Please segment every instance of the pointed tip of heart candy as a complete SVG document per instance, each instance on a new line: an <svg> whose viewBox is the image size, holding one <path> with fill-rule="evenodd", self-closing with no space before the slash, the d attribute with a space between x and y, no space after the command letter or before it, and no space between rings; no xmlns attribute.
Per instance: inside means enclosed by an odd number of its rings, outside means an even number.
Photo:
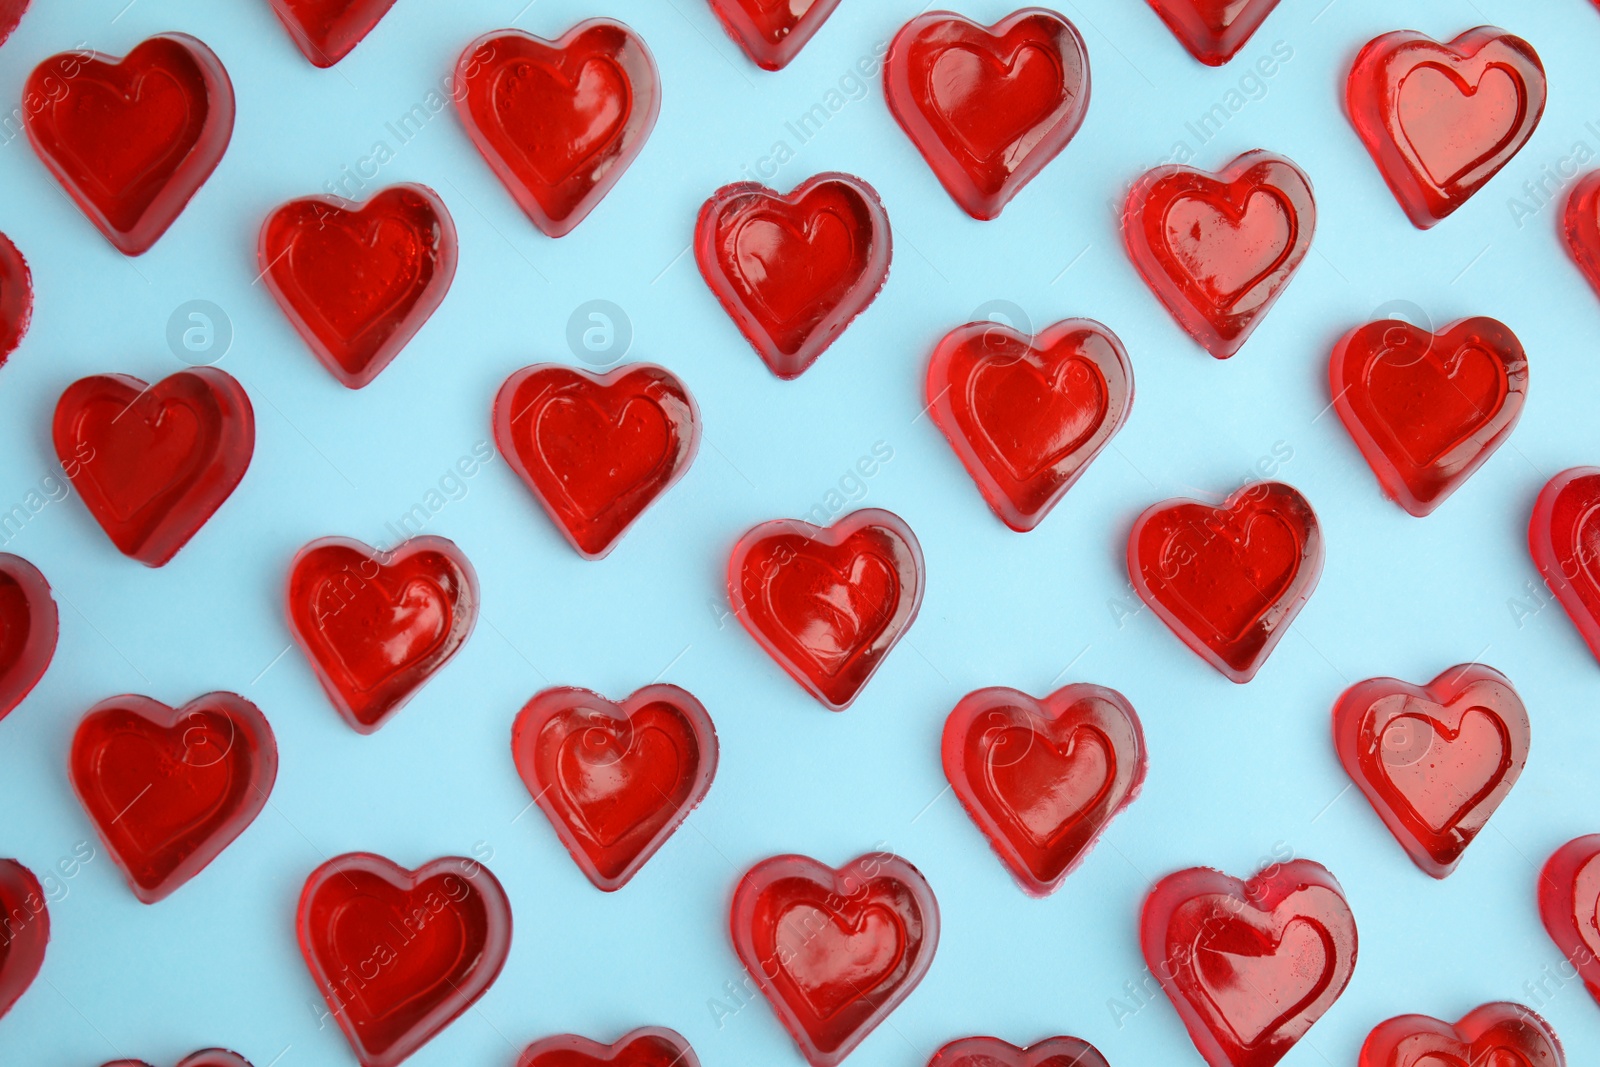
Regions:
<svg viewBox="0 0 1600 1067"><path fill-rule="evenodd" d="M1152 7L1186 50L1200 63L1214 67L1225 65L1240 51L1281 0L1244 0L1234 3L1224 3L1219 0L1149 0Z"/></svg>
<svg viewBox="0 0 1600 1067"><path fill-rule="evenodd" d="M841 0L815 0L797 16L789 4L772 4L763 0L710 0L710 8L727 34L759 68L769 72L777 72L787 67L816 34L838 6Z"/></svg>
<svg viewBox="0 0 1600 1067"><path fill-rule="evenodd" d="M335 5L308 0L271 0L272 7L296 46L310 63L321 70L331 68L348 56L382 20L397 0L345 0Z"/></svg>

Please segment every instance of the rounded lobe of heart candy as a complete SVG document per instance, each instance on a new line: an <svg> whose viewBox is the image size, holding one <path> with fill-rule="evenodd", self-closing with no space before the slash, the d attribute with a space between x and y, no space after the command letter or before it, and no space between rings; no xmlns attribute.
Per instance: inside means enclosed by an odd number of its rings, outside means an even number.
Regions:
<svg viewBox="0 0 1600 1067"><path fill-rule="evenodd" d="M1562 230L1569 254L1593 289L1600 295L1600 171L1595 171L1583 177L1571 190L1564 209Z"/></svg>
<svg viewBox="0 0 1600 1067"><path fill-rule="evenodd" d="M821 28L837 7L841 0L780 0L709 0L711 8L728 34L758 66L767 71L778 71L786 67Z"/></svg>
<svg viewBox="0 0 1600 1067"><path fill-rule="evenodd" d="M26 334L30 324L33 306L33 292L31 272L25 259L12 241L4 234L0 232L0 367L20 344Z"/></svg>
<svg viewBox="0 0 1600 1067"><path fill-rule="evenodd" d="M1513 158L1533 134L1546 105L1547 85L1543 64L1529 43L1494 26L1473 28L1445 45L1416 31L1396 31L1374 38L1359 52L1347 80L1346 104L1350 120L1398 202L1416 227L1426 230L1456 211Z"/></svg>
<svg viewBox="0 0 1600 1067"><path fill-rule="evenodd" d="M1498 1001L1475 1008L1454 1025L1426 1016L1414 1014L1388 1019L1373 1029L1362 1046L1358 1067L1434 1067L1438 1064L1462 1063L1478 1067L1565 1067L1566 1061L1559 1038L1545 1020L1524 1005Z"/></svg>
<svg viewBox="0 0 1600 1067"><path fill-rule="evenodd" d="M529 1045L519 1058L515 1067L700 1067L699 1060L687 1040L675 1031L664 1027L644 1027L628 1032L609 1046L577 1035L567 1034L544 1038Z"/></svg>
<svg viewBox="0 0 1600 1067"><path fill-rule="evenodd" d="M1091 1044L1075 1037L1064 1036L1044 1039L1023 1049L992 1037L972 1037L955 1040L940 1048L929 1061L927 1067L1111 1067L1103 1055Z"/></svg>
<svg viewBox="0 0 1600 1067"><path fill-rule="evenodd" d="M775 375L787 381L801 375L875 299L887 281L892 257L892 238L888 217L876 190L858 177L823 172L784 196L754 182L735 183L718 190L703 206L696 222L695 256L703 278L738 328Z"/></svg>
<svg viewBox="0 0 1600 1067"><path fill-rule="evenodd" d="M407 183L385 188L360 205L327 195L290 201L269 214L260 232L258 255L262 278L286 316L319 361L347 388L358 389L368 384L401 352L442 303L454 279L458 257L457 233L452 217L439 195L425 186Z"/></svg>
<svg viewBox="0 0 1600 1067"><path fill-rule="evenodd" d="M1547 483L1536 500L1529 527L1530 554L1538 570L1596 658L1600 660L1600 467L1578 467L1561 472Z"/></svg>
<svg viewBox="0 0 1600 1067"><path fill-rule="evenodd" d="M233 86L220 60L204 43L185 34L167 33L147 39L121 59L79 49L48 58L31 72L24 89L25 99L44 101L25 126L37 155L88 218L117 249L130 256L143 254L164 234L219 163L231 139L235 110Z"/></svg>
<svg viewBox="0 0 1600 1067"><path fill-rule="evenodd" d="M271 0L273 9L299 49L314 66L325 69L335 65L349 54L372 30L394 4L396 0Z"/></svg>
<svg viewBox="0 0 1600 1067"><path fill-rule="evenodd" d="M12 711L28 696L48 668L57 647L59 631L58 609L46 579L31 563L14 554L0 553L0 720Z"/></svg>
<svg viewBox="0 0 1600 1067"><path fill-rule="evenodd" d="M40 883L30 870L16 860L0 858L0 916L4 916L5 939L0 942L0 1018L4 1017L35 980L43 963L50 934L50 924L46 895Z"/></svg>
<svg viewBox="0 0 1600 1067"><path fill-rule="evenodd" d="M891 853L873 853L859 857L836 870L807 857L792 854L769 858L747 871L736 887L730 913L730 932L736 953L811 1067L836 1067L915 990L931 965L939 939L939 909L931 888L915 866Z"/></svg>
<svg viewBox="0 0 1600 1067"><path fill-rule="evenodd" d="M195 1052L178 1062L177 1067L253 1067L246 1059L237 1053L219 1048L213 1048ZM152 1067L143 1060L123 1059L106 1063L103 1067Z"/></svg>
<svg viewBox="0 0 1600 1067"><path fill-rule="evenodd" d="M1551 939L1576 971L1593 997L1600 1003L1600 834L1590 834L1573 840L1560 847L1547 861L1538 878L1537 899L1542 922Z"/></svg>
<svg viewBox="0 0 1600 1067"><path fill-rule="evenodd" d="M1277 5L1278 0L1149 0L1152 6L1174 35L1197 60L1209 66L1220 66L1229 61L1247 42Z"/></svg>

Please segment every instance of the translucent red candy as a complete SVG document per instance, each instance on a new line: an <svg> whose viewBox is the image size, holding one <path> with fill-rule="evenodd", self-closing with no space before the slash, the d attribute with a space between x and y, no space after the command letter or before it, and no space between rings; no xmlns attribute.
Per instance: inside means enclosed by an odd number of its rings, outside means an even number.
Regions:
<svg viewBox="0 0 1600 1067"><path fill-rule="evenodd" d="M1582 979L1593 998L1600 1002L1600 834L1592 834L1569 841L1553 854L1542 869L1538 882L1538 905L1542 921L1550 937Z"/></svg>
<svg viewBox="0 0 1600 1067"><path fill-rule="evenodd" d="M763 69L776 72L787 66L819 30L841 0L709 0L711 8L730 37Z"/></svg>
<svg viewBox="0 0 1600 1067"><path fill-rule="evenodd" d="M202 871L253 822L266 804L276 777L279 757L273 732L258 708L237 695L217 691L176 709L143 696L118 696L94 705L79 724L72 742L69 769L73 788L95 828L137 897L147 905L161 900Z"/></svg>
<svg viewBox="0 0 1600 1067"><path fill-rule="evenodd" d="M464 645L476 622L479 603L477 574L455 543L441 537L425 536L411 539L389 551L377 551L353 539L328 537L310 543L295 556L286 594L289 626L332 703L352 728L363 734L378 730Z"/></svg>
<svg viewBox="0 0 1600 1067"><path fill-rule="evenodd" d="M28 8L30 0L0 0L0 45L3 45L17 26Z"/></svg>
<svg viewBox="0 0 1600 1067"><path fill-rule="evenodd" d="M232 84L218 57L201 42L185 34L167 33L147 39L120 60L97 53L66 52L47 59L30 74L24 89L24 101L39 103L25 127L37 154L80 208L113 245L127 255L142 255L163 235L219 163L231 138L235 111Z"/></svg>
<svg viewBox="0 0 1600 1067"><path fill-rule="evenodd" d="M1416 31L1396 31L1374 38L1359 52L1347 81L1346 104L1352 124L1403 209L1416 227L1426 229L1453 213L1510 161L1530 138L1543 113L1547 93L1545 71L1531 44L1495 27L1477 27L1444 45Z"/></svg>
<svg viewBox="0 0 1600 1067"><path fill-rule="evenodd" d="M1180 165L1161 166L1145 174L1130 192L1123 219L1124 240L1136 269L1183 329L1216 358L1228 358L1237 352L1292 278L1308 252L1316 222L1316 207L1309 179L1293 162L1281 156L1258 150L1241 155L1215 176Z"/></svg>
<svg viewBox="0 0 1600 1067"><path fill-rule="evenodd" d="M1142 727L1133 708L1119 692L1099 686L1075 683L1039 700L1013 689L998 687L977 690L962 699L947 719L941 742L945 774L959 800L1024 890L1038 897L1052 893L1086 854L1111 820L1139 794L1147 764Z"/></svg>
<svg viewBox="0 0 1600 1067"><path fill-rule="evenodd" d="M1514 785L1526 764L1531 737L1527 710L1508 679L1489 667L1469 663L1450 668L1424 687L1389 678L1368 679L1351 687L1340 697L1333 711L1333 732L1340 761L1414 862L1434 878L1446 878Z"/></svg>
<svg viewBox="0 0 1600 1067"><path fill-rule="evenodd" d="M972 217L982 220L996 219L1009 201L1066 147L1081 125L1091 100L1088 51L1078 30L1058 13L1027 7L989 28L948 12L925 13L907 23L894 38L885 67L886 98L892 112L952 198Z"/></svg>
<svg viewBox="0 0 1600 1067"><path fill-rule="evenodd" d="M259 242L260 275L295 328L324 366L345 386L357 389L371 382L410 341L441 304L450 287L457 265L457 234L450 213L436 193L423 185L401 184L383 190L358 206L334 197L312 197L289 202L276 209L263 224Z"/></svg>
<svg viewBox="0 0 1600 1067"><path fill-rule="evenodd" d="M1231 59L1250 38L1278 4L1280 0L1149 0L1152 6L1182 44L1196 59L1209 66L1219 66Z"/></svg>
<svg viewBox="0 0 1600 1067"><path fill-rule="evenodd" d="M513 29L482 36L467 47L456 68L457 108L469 136L527 216L549 237L562 237L576 227L611 190L643 148L659 115L661 90L658 70L648 47L626 26L610 19L588 19L553 42Z"/></svg>
<svg viewBox="0 0 1600 1067"><path fill-rule="evenodd" d="M176 1067L253 1067L250 1063L237 1053L221 1049L206 1049L192 1054L179 1061ZM143 1060L124 1059L107 1063L103 1067L151 1067Z"/></svg>
<svg viewBox="0 0 1600 1067"><path fill-rule="evenodd" d="M1103 1056L1093 1045L1074 1037L1053 1037L1035 1043L1023 1049L992 1037L969 1037L950 1042L937 1051L926 1067L1111 1067Z"/></svg>
<svg viewBox="0 0 1600 1067"><path fill-rule="evenodd" d="M904 521L886 510L866 509L846 515L828 529L797 520L777 520L754 527L736 544L729 563L728 586L732 611L759 644L806 690L831 710L842 711L850 705L915 618L924 592L924 563L919 543Z"/></svg>
<svg viewBox="0 0 1600 1067"><path fill-rule="evenodd" d="M623 887L675 831L709 791L717 767L718 745L713 723L702 704L684 689L668 684L647 685L619 704L587 690L559 686L539 693L519 712L512 731L512 752L519 774L578 866L595 886L607 892Z"/></svg>
<svg viewBox="0 0 1600 1067"><path fill-rule="evenodd" d="M939 938L939 910L932 891L916 867L888 852L861 856L836 870L804 856L786 855L765 860L748 871L735 889L730 918L731 937L738 956L812 1067L835 1067L908 997L930 968Z"/></svg>
<svg viewBox="0 0 1600 1067"><path fill-rule="evenodd" d="M687 1040L673 1030L660 1027L645 1027L628 1032L611 1045L605 1045L577 1035L567 1034L545 1038L530 1044L517 1061L516 1067L699 1067L699 1060Z"/></svg>
<svg viewBox="0 0 1600 1067"><path fill-rule="evenodd" d="M599 374L554 364L540 364L518 370L504 382L495 400L493 419L496 445L572 546L587 559L603 559L642 512L686 473L697 452L700 435L699 410L684 384L668 370L651 364L632 364Z"/></svg>
<svg viewBox="0 0 1600 1067"><path fill-rule="evenodd" d="M1570 255L1591 286L1600 295L1600 170L1586 176L1575 185L1569 195L1564 212L1562 231Z"/></svg>
<svg viewBox="0 0 1600 1067"><path fill-rule="evenodd" d="M1175 1007L1199 1053L1210 1067L1270 1067L1280 1061L1342 994L1354 971L1358 946L1355 920L1338 882L1320 863L1296 859L1270 866L1246 883L1211 869L1193 868L1164 877L1146 899L1141 918L1141 942L1146 962Z"/></svg>
<svg viewBox="0 0 1600 1067"><path fill-rule="evenodd" d="M948 334L935 349L927 371L925 399L932 416L995 514L1013 530L1028 532L1042 521L1127 421L1134 396L1132 369L1120 340L1107 328L1092 320L1074 319L1054 324L1032 338L992 322L969 323Z"/></svg>
<svg viewBox="0 0 1600 1067"><path fill-rule="evenodd" d="M301 950L313 979L363 1067L393 1067L413 1054L477 1001L498 977L509 951L512 934L511 908L502 886L490 871L472 859L446 856L411 872L378 855L354 853L336 857L316 869L305 882L298 906L297 929Z"/></svg>
<svg viewBox="0 0 1600 1067"><path fill-rule="evenodd" d="M1543 488L1537 499L1529 527L1530 551L1535 564L1552 592L1561 604L1596 657L1600 659L1600 467L1578 467L1560 473Z"/></svg>
<svg viewBox="0 0 1600 1067"><path fill-rule="evenodd" d="M58 610L47 581L37 569L21 557L0 552L0 719L4 718L26 698L43 675L53 657L58 641Z"/></svg>
<svg viewBox="0 0 1600 1067"><path fill-rule="evenodd" d="M1485 1067L1565 1067L1566 1061L1559 1039L1547 1022L1526 1006L1498 1001L1480 1006L1454 1024L1415 1014L1388 1019L1373 1029L1362 1046L1358 1067L1430 1067L1455 1063Z"/></svg>
<svg viewBox="0 0 1600 1067"><path fill-rule="evenodd" d="M1283 483L1265 482L1243 486L1218 507L1192 500L1170 500L1147 509L1136 521L1128 542L1128 567L1136 592L1189 648L1235 683L1249 682L1284 635L1317 584L1325 555L1320 527L1312 507L1295 489Z"/></svg>
<svg viewBox="0 0 1600 1067"><path fill-rule="evenodd" d="M19 345L29 328L33 305L33 295L31 273L22 254L5 234L0 233L0 366Z"/></svg>
<svg viewBox="0 0 1600 1067"><path fill-rule="evenodd" d="M312 64L320 68L331 67L347 56L371 31L394 4L396 0L271 0L273 9L300 50Z"/></svg>
<svg viewBox="0 0 1600 1067"><path fill-rule="evenodd" d="M63 393L56 407L52 430L57 457L91 513L120 552L153 568L164 565L188 542L231 494L245 475L254 451L255 425L251 401L237 380L215 367L202 367L176 373L153 385L128 375L100 375L78 380Z"/></svg>
<svg viewBox="0 0 1600 1067"><path fill-rule="evenodd" d="M0 917L6 936L0 939L0 1019L8 1012L36 978L43 963L50 934L49 914L44 890L30 870L15 860L0 858Z"/></svg>
<svg viewBox="0 0 1600 1067"><path fill-rule="evenodd" d="M738 183L721 188L702 206L697 223L694 247L697 263L709 287L743 334L775 375L785 380L800 376L843 332L852 320L871 304L887 280L893 250L889 221L876 191L861 179L836 172L814 176L785 197L756 183Z"/></svg>

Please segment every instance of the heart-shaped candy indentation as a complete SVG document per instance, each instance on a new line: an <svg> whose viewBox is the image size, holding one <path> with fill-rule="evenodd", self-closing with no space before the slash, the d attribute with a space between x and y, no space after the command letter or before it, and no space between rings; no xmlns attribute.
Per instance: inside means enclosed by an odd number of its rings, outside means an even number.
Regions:
<svg viewBox="0 0 1600 1067"><path fill-rule="evenodd" d="M320 68L330 68L348 55L371 31L394 4L396 0L271 0L273 9L300 50L311 63Z"/></svg>
<svg viewBox="0 0 1600 1067"><path fill-rule="evenodd" d="M0 553L0 720L24 700L44 674L57 648L59 625L58 611L48 583L42 574L26 560L8 553Z"/></svg>
<svg viewBox="0 0 1600 1067"><path fill-rule="evenodd" d="M662 1027L646 1027L631 1031L608 1046L578 1035L566 1034L544 1038L529 1045L519 1058L515 1067L700 1067L698 1059L688 1041L675 1031Z"/></svg>
<svg viewBox="0 0 1600 1067"><path fill-rule="evenodd" d="M0 914L6 917L6 937L0 940L0 1019L6 1014L36 978L43 963L50 934L50 922L44 889L30 870L15 860L0 858Z"/></svg>
<svg viewBox="0 0 1600 1067"><path fill-rule="evenodd" d="M29 327L33 305L33 293L31 272L22 254L5 234L0 233L0 367L20 344Z"/></svg>
<svg viewBox="0 0 1600 1067"><path fill-rule="evenodd" d="M1524 1005L1502 1002L1480 1005L1454 1025L1422 1015L1407 1015L1386 1020L1371 1031L1361 1049L1359 1067L1501 1067L1565 1067L1566 1061L1559 1039L1546 1021Z"/></svg>
<svg viewBox="0 0 1600 1067"><path fill-rule="evenodd" d="M839 4L840 0L710 0L710 6L730 37L763 69L776 72L787 66L817 32Z"/></svg>
<svg viewBox="0 0 1600 1067"><path fill-rule="evenodd" d="M950 1042L937 1051L926 1067L1110 1067L1103 1055L1093 1046L1077 1037L1051 1037L1022 1048L992 1037L969 1037Z"/></svg>
<svg viewBox="0 0 1600 1067"><path fill-rule="evenodd" d="M1547 586L1551 589L1596 657L1600 659L1600 467L1576 467L1560 473L1547 484L1537 498L1529 528L1530 553Z"/></svg>
<svg viewBox="0 0 1600 1067"><path fill-rule="evenodd" d="M1278 4L1280 0L1150 0L1151 5L1182 44L1199 61L1210 66L1219 66L1229 61L1244 45Z"/></svg>

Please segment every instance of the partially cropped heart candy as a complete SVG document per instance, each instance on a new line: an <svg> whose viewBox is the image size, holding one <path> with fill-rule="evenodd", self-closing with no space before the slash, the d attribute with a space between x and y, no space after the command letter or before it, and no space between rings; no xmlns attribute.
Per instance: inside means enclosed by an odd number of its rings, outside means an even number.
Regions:
<svg viewBox="0 0 1600 1067"><path fill-rule="evenodd" d="M1293 488L1283 483L1265 482L1243 486L1218 507L1192 500L1172 500L1149 508L1136 521L1128 542L1128 572L1139 597L1196 653L1235 683L1247 683L1263 664L1314 590L1322 569L1324 550L1320 526L1311 505Z"/></svg>
<svg viewBox="0 0 1600 1067"><path fill-rule="evenodd" d="M1089 1043L1074 1037L1052 1037L1021 1048L992 1037L971 1037L956 1040L941 1047L928 1062L927 1067L1111 1067L1103 1055Z"/></svg>
<svg viewBox="0 0 1600 1067"><path fill-rule="evenodd" d="M688 1041L675 1031L661 1027L647 1027L630 1031L609 1046L577 1035L567 1034L545 1038L530 1044L517 1061L516 1067L700 1067L699 1061Z"/></svg>
<svg viewBox="0 0 1600 1067"><path fill-rule="evenodd" d="M1600 170L1587 175L1574 186L1567 200L1563 216L1562 232L1570 255L1592 288L1600 295Z"/></svg>
<svg viewBox="0 0 1600 1067"><path fill-rule="evenodd" d="M1547 585L1561 604L1596 658L1600 660L1600 467L1580 467L1564 471L1552 479L1539 494L1530 523L1529 538L1531 556Z"/></svg>
<svg viewBox="0 0 1600 1067"><path fill-rule="evenodd" d="M370 853L351 853L329 860L309 875L300 897L296 923L301 950L313 979L363 1067L395 1067L428 1042L479 999L498 977L508 954L512 936L512 913L506 894L495 876L477 861L460 857L442 857L412 872Z"/></svg>
<svg viewBox="0 0 1600 1067"><path fill-rule="evenodd" d="M618 181L641 151L660 113L661 83L655 61L643 41L624 24L608 19L588 19L552 42L515 29L500 31L480 37L465 49L456 68L457 110L473 142L529 218L549 237L563 237L582 222Z"/></svg>
<svg viewBox="0 0 1600 1067"><path fill-rule="evenodd" d="M233 131L235 106L232 84L218 57L200 41L183 33L168 33L147 39L121 60L97 53L67 52L48 58L30 74L24 89L25 98L44 102L25 126L36 153L84 213L116 248L129 256L143 254L163 235L220 162Z"/></svg>
<svg viewBox="0 0 1600 1067"><path fill-rule="evenodd" d="M1386 494L1414 516L1427 516L1466 481L1510 435L1521 415L1528 388L1528 362L1521 344L1509 327L1491 318L1460 319L1434 334L1401 320L1380 320L1354 329L1335 345L1330 363L1330 385L1335 410L1372 468Z"/></svg>
<svg viewBox="0 0 1600 1067"><path fill-rule="evenodd" d="M323 365L345 386L357 389L371 382L410 341L441 304L454 278L457 262L457 236L452 217L438 194L423 185L403 184L386 188L359 206L333 197L312 197L289 202L276 209L263 224L259 242L260 275L290 321Z"/></svg>
<svg viewBox="0 0 1600 1067"><path fill-rule="evenodd" d="M0 720L4 718L26 698L43 675L52 659L58 643L58 610L47 581L32 564L18 556L0 552Z"/></svg>
<svg viewBox="0 0 1600 1067"><path fill-rule="evenodd" d="M1475 1008L1454 1025L1423 1015L1406 1015L1387 1020L1373 1029L1362 1046L1358 1067L1443 1067L1460 1063L1469 1067L1565 1067L1566 1061L1559 1039L1547 1022L1526 1006L1498 1001Z"/></svg>
<svg viewBox="0 0 1600 1067"><path fill-rule="evenodd" d="M34 981L43 963L50 934L50 922L44 889L30 870L15 860L0 858L0 915L5 916L5 937L0 940L0 1019L8 1012Z"/></svg>
<svg viewBox="0 0 1600 1067"><path fill-rule="evenodd" d="M1191 868L1162 878L1146 899L1141 916L1141 943L1145 960L1180 1016L1198 1052L1210 1067L1274 1067L1341 996L1355 969L1358 943L1355 919L1338 882L1320 863L1296 859L1271 865L1247 883L1207 868Z"/></svg>
<svg viewBox="0 0 1600 1067"><path fill-rule="evenodd" d="M1244 45L1278 4L1280 0L1150 0L1151 5L1186 49L1199 61L1209 66L1219 66L1229 61Z"/></svg>
<svg viewBox="0 0 1600 1067"><path fill-rule="evenodd" d="M1014 530L1025 532L1038 525L1127 421L1134 396L1132 369L1120 340L1107 328L1092 320L1074 319L1057 323L1031 338L993 322L970 323L949 333L934 350L927 372L925 398L932 416L996 515Z"/></svg>
<svg viewBox="0 0 1600 1067"><path fill-rule="evenodd" d="M22 254L5 234L0 233L0 366L15 351L26 334L31 320L33 305L33 293L31 273Z"/></svg>
<svg viewBox="0 0 1600 1067"><path fill-rule="evenodd" d="M728 584L731 609L752 636L798 683L831 710L842 711L850 705L915 619L924 590L924 563L920 545L911 530L897 515L876 508L851 513L825 529L799 520L777 520L754 527L736 544L729 563Z"/></svg>
<svg viewBox="0 0 1600 1067"><path fill-rule="evenodd" d="M1096 685L1074 684L1038 700L1013 689L993 686L966 695L948 717L943 731L942 756L945 773L958 799L1022 887L1036 897L1052 893L1087 853L1111 820L1136 797L1144 781L1147 760L1142 728L1134 709L1120 693Z"/></svg>
<svg viewBox="0 0 1600 1067"><path fill-rule="evenodd" d="M1532 135L1546 106L1546 71L1529 43L1496 27L1477 27L1445 45L1415 31L1394 31L1371 40L1359 53L1347 80L1346 104L1351 121L1399 203L1415 226L1426 230L1456 211L1518 153Z"/></svg>
<svg viewBox="0 0 1600 1067"><path fill-rule="evenodd" d="M717 767L718 747L714 726L703 705L684 689L668 684L655 684L639 690L619 704L587 690L568 687L551 688L533 697L517 716L512 732L512 752L518 773L578 866L597 887L609 893L625 885L684 821L709 790Z"/></svg>
<svg viewBox="0 0 1600 1067"><path fill-rule="evenodd" d="M668 370L651 364L631 364L600 374L554 364L538 364L515 372L502 386L495 400L493 422L496 445L573 547L587 559L603 559L642 512L686 473L697 452L700 434L699 410L684 384Z"/></svg>
<svg viewBox="0 0 1600 1067"><path fill-rule="evenodd" d="M730 918L731 937L738 956L812 1067L835 1067L909 996L930 968L939 938L939 909L932 890L918 870L897 855L872 852L835 870L805 856L785 855L766 860L747 871L735 889Z"/></svg>
<svg viewBox="0 0 1600 1067"><path fill-rule="evenodd" d="M394 4L396 0L271 0L273 9L300 50L312 64L320 68L331 67L347 56L371 31Z"/></svg>
<svg viewBox="0 0 1600 1067"><path fill-rule="evenodd" d="M328 537L310 543L296 555L289 578L287 600L289 625L334 707L352 728L363 734L375 732L460 650L473 630L479 607L478 581L472 565L452 541L423 535L383 552L349 538Z"/></svg>
<svg viewBox="0 0 1600 1067"><path fill-rule="evenodd" d="M996 219L1009 201L1066 147L1081 125L1091 99L1088 51L1078 29L1059 14L1036 7L1016 12L989 29L948 11L923 14L907 23L894 38L885 67L886 97L892 112L951 197L972 217L982 220Z"/></svg>
<svg viewBox="0 0 1600 1067"><path fill-rule="evenodd" d="M889 221L876 191L863 180L846 174L827 173L814 176L785 197L757 183L737 183L718 190L701 208L696 227L695 254L702 275L724 309L775 375L786 380L801 375L874 300L888 278L893 249Z"/></svg>
<svg viewBox="0 0 1600 1067"><path fill-rule="evenodd" d="M769 71L781 70L788 65L818 31L839 4L840 0L709 0L711 8L728 34L758 66Z"/></svg>
<svg viewBox="0 0 1600 1067"><path fill-rule="evenodd" d="M1333 709L1333 733L1342 765L1416 864L1436 879L1448 876L1520 776L1529 754L1530 726L1527 711L1509 680L1497 671L1479 664L1464 664L1445 671L1425 687L1390 678L1367 679L1346 690Z"/></svg>
<svg viewBox="0 0 1600 1067"><path fill-rule="evenodd" d="M86 506L120 552L147 565L161 567L183 547L229 497L245 475L255 448L254 410L240 382L218 368L202 367L176 373L152 385L128 375L99 375L78 380L63 393L55 409L52 432L58 458Z"/></svg>
<svg viewBox="0 0 1600 1067"><path fill-rule="evenodd" d="M175 1067L253 1067L248 1061L238 1054L227 1050L213 1048L195 1052L177 1063ZM122 1059L105 1064L104 1067L152 1067L143 1060Z"/></svg>
<svg viewBox="0 0 1600 1067"><path fill-rule="evenodd" d="M1316 207L1309 179L1293 162L1281 156L1258 150L1241 155L1216 175L1174 164L1159 167L1143 175L1129 195L1123 221L1124 238L1133 263L1149 287L1187 333L1217 358L1228 358L1239 350L1295 274L1308 252L1316 222Z"/></svg>
<svg viewBox="0 0 1600 1067"><path fill-rule="evenodd" d="M1537 894L1540 916L1548 934L1581 978L1593 998L1600 1002L1600 834L1590 834L1570 841L1557 850L1548 860L1539 875Z"/></svg>
<svg viewBox="0 0 1600 1067"><path fill-rule="evenodd" d="M0 0L0 45L3 45L18 25L28 8L30 0Z"/></svg>

